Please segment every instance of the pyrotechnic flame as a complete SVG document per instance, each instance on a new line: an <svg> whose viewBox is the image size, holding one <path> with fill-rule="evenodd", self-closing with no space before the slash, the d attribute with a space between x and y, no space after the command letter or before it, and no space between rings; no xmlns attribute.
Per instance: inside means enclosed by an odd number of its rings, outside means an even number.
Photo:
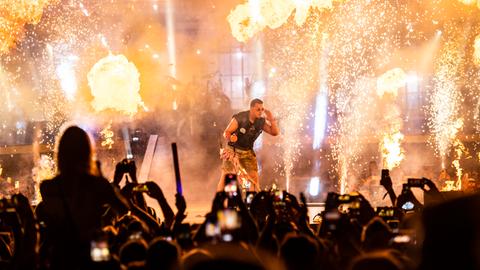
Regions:
<svg viewBox="0 0 480 270"><path fill-rule="evenodd" d="M385 134L380 144L381 151L384 167L390 170L400 165L401 161L405 158L404 150L402 149L401 144L404 136L399 130L391 134Z"/></svg>
<svg viewBox="0 0 480 270"><path fill-rule="evenodd" d="M92 67L87 76L89 85L94 99L91 104L97 112L108 109L112 109L130 115L136 114L138 110L138 106L144 106L139 92L140 88L139 73L137 69L133 63L128 61L126 57L122 55L110 55L101 59Z"/></svg>
<svg viewBox="0 0 480 270"><path fill-rule="evenodd" d="M461 190L462 188L462 180L463 170L460 165L460 160L464 154L468 154L466 147L463 144L459 139L456 139L453 145L455 154L455 160L451 164L455 167L456 171L457 180L455 185L457 190Z"/></svg>
<svg viewBox="0 0 480 270"><path fill-rule="evenodd" d="M455 181L449 180L447 181L445 181L445 185L442 187L441 191L445 192L448 191L455 191L457 190L455 186Z"/></svg>
<svg viewBox="0 0 480 270"><path fill-rule="evenodd" d="M315 8L320 10L327 9L331 9L335 1L339 2L341 0L248 0L246 3L237 5L235 9L231 11L227 18L230 25L233 36L240 42L245 42L261 31L267 26L272 29L282 26L288 19L295 10L295 21L297 25L302 26L305 22L309 14L310 9Z"/></svg>
<svg viewBox="0 0 480 270"><path fill-rule="evenodd" d="M404 86L407 78L407 74L400 68L396 68L386 72L377 79L377 95L381 97L387 93L392 94L395 98L398 93L398 89Z"/></svg>
<svg viewBox="0 0 480 270"><path fill-rule="evenodd" d="M384 120L387 124L387 129L383 131L382 138L380 142L380 151L383 162L383 167L390 170L400 165L401 161L405 158L404 151L401 146L404 136L400 131L402 124L402 120L398 109L393 102L398 94L398 88L403 87L405 84L407 76L405 72L400 68L395 68L384 73L384 74L377 78L377 87L376 92L378 96L382 98L382 104L391 104L388 109L387 113L383 116Z"/></svg>
<svg viewBox="0 0 480 270"><path fill-rule="evenodd" d="M462 181L463 169L461 168L460 161L463 155L467 155L468 151L464 145L459 139L454 139L457 133L463 126L463 119L457 119L455 127L451 131L452 140L454 140L452 144L453 150L454 148L455 158L452 162L452 166L456 169L456 181L446 181L445 185L442 189L442 191L458 191L462 189Z"/></svg>
<svg viewBox="0 0 480 270"><path fill-rule="evenodd" d="M474 56L473 54L474 62L475 64L480 66L480 35L477 35L474 42Z"/></svg>
<svg viewBox="0 0 480 270"><path fill-rule="evenodd" d="M474 0L457 0L460 2L466 5L472 5L477 4L477 6L480 2L480 1Z"/></svg>
<svg viewBox="0 0 480 270"><path fill-rule="evenodd" d="M100 133L102 140L101 145L102 147L106 147L108 149L112 149L114 142L113 138L114 134L115 133L111 130L112 122L111 120L108 125L103 129L100 132Z"/></svg>
<svg viewBox="0 0 480 270"><path fill-rule="evenodd" d="M14 47L15 43L23 37L24 33L24 26L27 24L35 24L39 23L43 13L44 8L51 4L58 2L58 0L0 0L0 55L9 52L10 48Z"/></svg>
<svg viewBox="0 0 480 270"><path fill-rule="evenodd" d="M52 179L55 175L55 163L53 159L53 158L48 155L41 155L38 161L37 160L37 164L32 170L32 174L34 182L35 193L34 198L32 201L35 204L41 201L41 197L40 190L39 186L42 181L48 179Z"/></svg>

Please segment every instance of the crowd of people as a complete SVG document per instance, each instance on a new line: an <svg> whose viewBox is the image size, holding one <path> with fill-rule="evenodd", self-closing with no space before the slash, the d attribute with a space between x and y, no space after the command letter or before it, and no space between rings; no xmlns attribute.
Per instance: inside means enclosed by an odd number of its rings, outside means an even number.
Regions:
<svg viewBox="0 0 480 270"><path fill-rule="evenodd" d="M480 219L476 213L480 203L480 196L475 193L447 201L432 181L425 178L408 180L400 194L395 194L388 171L383 170L380 184L391 200L391 205L374 209L360 193L343 194L329 193L325 205L325 209L318 217L320 223L310 224L306 199L303 194L295 195L275 188L243 194L235 181L235 175L226 174L225 190L217 192L212 202L211 209L202 224L189 224L184 221L189 210L182 194L175 194L175 212L165 198L161 188L154 182L138 183L135 162L124 160L117 164L113 180L109 181L102 176L100 161L94 162L92 145L86 132L75 126L66 129L58 142L56 151L57 175L52 179L43 181L40 187L42 201L33 208L25 195L19 194L0 200L0 269L286 269L350 269L355 270L370 269L480 269L479 231ZM413 188L424 189L426 205L422 205L412 193ZM162 213L157 213L146 203L145 195L155 199L159 205Z"/></svg>

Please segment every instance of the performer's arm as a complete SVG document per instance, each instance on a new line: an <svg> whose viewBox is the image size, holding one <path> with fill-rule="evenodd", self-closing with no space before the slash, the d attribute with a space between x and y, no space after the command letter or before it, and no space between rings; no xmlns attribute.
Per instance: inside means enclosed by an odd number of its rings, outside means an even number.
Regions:
<svg viewBox="0 0 480 270"><path fill-rule="evenodd" d="M277 122L277 121L273 116L273 115L270 111L265 109L266 121L263 127L263 130L267 133L273 136L276 136L280 134L279 128Z"/></svg>
<svg viewBox="0 0 480 270"><path fill-rule="evenodd" d="M225 130L223 134L224 138L226 138L228 142L231 141L232 141L232 135L238 127L238 123L236 119L234 118L233 117L229 124ZM235 139L233 142L236 141L236 137ZM235 135L233 136L237 137Z"/></svg>

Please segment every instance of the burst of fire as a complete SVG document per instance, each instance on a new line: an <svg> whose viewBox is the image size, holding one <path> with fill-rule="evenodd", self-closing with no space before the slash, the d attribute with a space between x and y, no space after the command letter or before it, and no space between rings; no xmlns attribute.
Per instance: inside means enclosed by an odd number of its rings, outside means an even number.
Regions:
<svg viewBox="0 0 480 270"><path fill-rule="evenodd" d="M37 164L32 170L32 176L34 181L35 191L35 196L31 203L35 204L41 201L40 189L39 187L40 183L44 180L53 178L55 175L55 162L54 162L53 158L47 155L41 155L38 161L37 160Z"/></svg>
<svg viewBox="0 0 480 270"><path fill-rule="evenodd" d="M333 8L333 2L339 2L342 0L248 0L246 3L238 5L230 13L227 18L230 25L233 36L240 42L245 42L267 27L274 29L283 25L295 10L295 23L300 26L304 24L309 14L310 9L316 8L320 10Z"/></svg>
<svg viewBox="0 0 480 270"><path fill-rule="evenodd" d="M445 186L442 189L442 191L458 191L462 189L462 182L463 170L460 164L460 160L464 155L468 155L468 151L462 142L457 138L455 139L457 133L463 126L463 119L459 119L455 122L455 126L450 130L453 142L452 145L455 155L452 164L456 171L456 180L448 181L445 182Z"/></svg>
<svg viewBox="0 0 480 270"><path fill-rule="evenodd" d="M108 125L103 129L100 132L100 133L102 140L101 145L102 147L106 147L108 149L112 149L114 143L113 136L114 138L114 133L111 129L112 123L111 120Z"/></svg>
<svg viewBox="0 0 480 270"><path fill-rule="evenodd" d="M14 47L16 42L22 38L24 34L24 26L27 24L37 24L41 19L44 9L49 5L58 2L58 0L0 0L0 54L8 53L11 48Z"/></svg>
<svg viewBox="0 0 480 270"><path fill-rule="evenodd" d="M455 185L455 181L449 180L447 181L445 181L445 185L442 187L441 191L445 191L443 192L450 191L456 191L457 189Z"/></svg>
<svg viewBox="0 0 480 270"><path fill-rule="evenodd" d="M396 68L386 72L377 79L377 95L381 97L382 96L387 93L391 94L395 97L397 96L397 92L398 88L403 87L405 84L407 76L405 72L400 68Z"/></svg>
<svg viewBox="0 0 480 270"><path fill-rule="evenodd" d="M383 163L383 167L390 170L400 165L401 162L405 157L404 151L401 145L404 138L404 136L400 131L402 125L402 121L399 110L394 102L398 94L398 89L404 86L406 81L407 75L401 68L395 68L386 72L377 78L377 85L376 92L379 97L382 98L382 104L389 105L388 111L383 115L383 119L387 124L387 128L382 133L382 138L379 145Z"/></svg>
<svg viewBox="0 0 480 270"><path fill-rule="evenodd" d="M380 143L381 154L382 156L384 167L390 170L398 166L405 157L404 151L401 146L402 141L404 136L399 130L391 134L385 134L385 135Z"/></svg>
<svg viewBox="0 0 480 270"><path fill-rule="evenodd" d="M480 1L476 0L457 0L460 2L466 5L472 5L477 4L478 7L480 5Z"/></svg>
<svg viewBox="0 0 480 270"><path fill-rule="evenodd" d="M474 42L474 54L473 56L474 62L476 65L480 65L480 35L477 35Z"/></svg>
<svg viewBox="0 0 480 270"><path fill-rule="evenodd" d="M462 188L462 182L463 170L460 165L460 160L464 154L468 154L467 150L463 143L460 140L456 139L453 145L455 154L455 160L451 164L455 167L456 171L457 180L455 186L456 186L456 190L461 190Z"/></svg>
<svg viewBox="0 0 480 270"><path fill-rule="evenodd" d="M92 95L94 99L91 104L97 112L110 109L122 112L128 115L132 115L136 114L138 110L138 106L144 107L141 97L139 93L140 88L139 73L135 65L122 55L110 55L101 59L92 67L87 76Z"/></svg>

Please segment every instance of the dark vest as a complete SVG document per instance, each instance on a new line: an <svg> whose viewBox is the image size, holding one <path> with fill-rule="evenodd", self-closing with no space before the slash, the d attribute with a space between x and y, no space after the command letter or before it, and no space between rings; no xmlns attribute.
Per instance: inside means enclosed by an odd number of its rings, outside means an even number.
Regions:
<svg viewBox="0 0 480 270"><path fill-rule="evenodd" d="M265 123L265 118L260 118L255 120L252 124L249 119L249 111L244 111L239 113L238 113L233 116L238 122L238 128L233 132L237 135L238 139L236 143L229 142L230 146L243 150L248 150L252 149L255 141L262 132L263 127Z"/></svg>

